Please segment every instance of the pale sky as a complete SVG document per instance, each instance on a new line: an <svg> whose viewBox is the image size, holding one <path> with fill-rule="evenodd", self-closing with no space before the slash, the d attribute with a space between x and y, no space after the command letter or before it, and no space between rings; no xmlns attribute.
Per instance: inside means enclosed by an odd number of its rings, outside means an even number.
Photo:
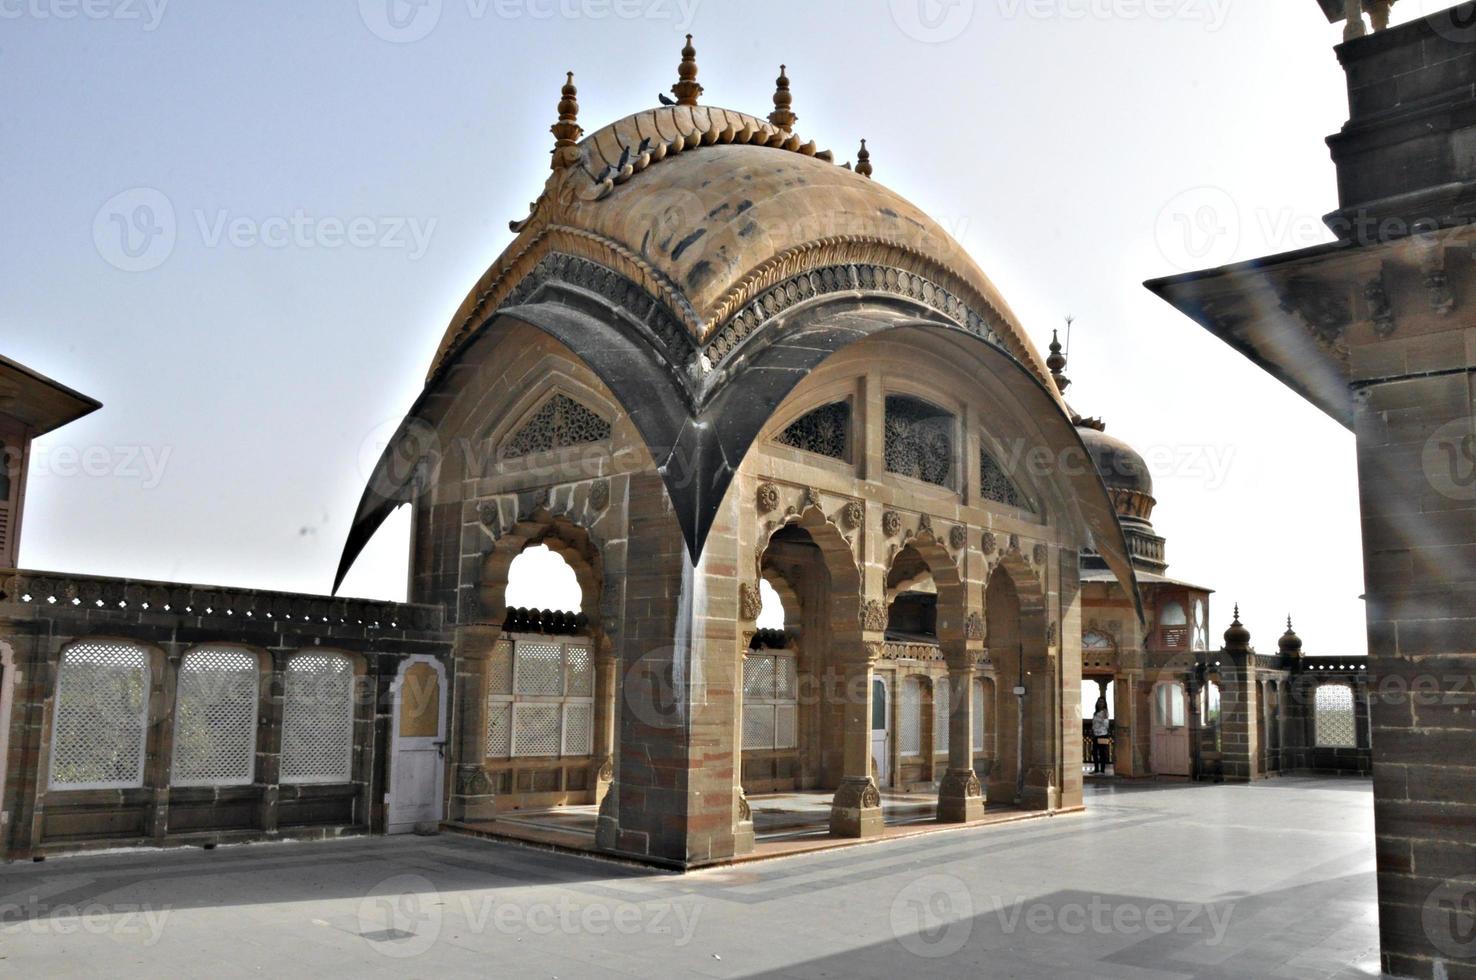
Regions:
<svg viewBox="0 0 1476 980"><path fill-rule="evenodd" d="M1043 349L1054 326L1074 314L1070 401L1146 453L1153 467L1171 574L1218 590L1210 610L1217 637L1237 600L1261 650L1272 650L1290 611L1311 654L1363 654L1362 573L1352 436L1142 288L1143 279L1326 241L1320 217L1337 204L1325 138L1346 119L1344 78L1331 47L1340 35L1311 0L879 0L867 3L722 0L384 0L338 3L182 4L159 0L0 0L0 61L8 91L0 107L0 352L104 401L102 411L37 443L21 558L25 567L314 592L327 590L370 460L418 391L434 347L466 290L502 249L544 180L562 72L574 69L586 130L652 105L674 80L682 32L695 33L706 103L766 115L779 62L789 64L800 133L848 159L865 136L878 179L931 212L977 258ZM409 522L403 509L370 545L343 589L349 595L403 598ZM1404 0L1397 20L1446 5Z"/></svg>

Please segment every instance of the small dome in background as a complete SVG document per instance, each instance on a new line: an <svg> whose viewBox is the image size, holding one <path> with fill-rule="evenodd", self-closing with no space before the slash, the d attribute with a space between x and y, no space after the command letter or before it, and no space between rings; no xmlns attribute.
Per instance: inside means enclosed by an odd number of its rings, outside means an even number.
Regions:
<svg viewBox="0 0 1476 980"><path fill-rule="evenodd" d="M1287 624L1287 629L1278 642L1279 650L1283 656L1299 656L1302 652L1303 642L1293 629L1291 619L1288 615Z"/></svg>
<svg viewBox="0 0 1476 980"><path fill-rule="evenodd" d="M1098 471L1109 490L1117 490L1153 496L1153 482L1151 473L1143 457L1126 442L1096 429L1084 427L1077 429Z"/></svg>

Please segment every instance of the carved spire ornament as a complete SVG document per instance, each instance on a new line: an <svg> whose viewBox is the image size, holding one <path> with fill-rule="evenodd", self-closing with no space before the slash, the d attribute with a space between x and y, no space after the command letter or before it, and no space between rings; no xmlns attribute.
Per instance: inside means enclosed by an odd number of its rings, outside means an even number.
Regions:
<svg viewBox="0 0 1476 980"><path fill-rule="evenodd" d="M559 119L550 129L556 139L551 166L556 170L574 165L579 160L578 141L583 136L583 130L577 121L578 109L577 90L573 82L573 72L569 71L562 90L558 108Z"/></svg>
<svg viewBox="0 0 1476 980"><path fill-rule="evenodd" d="M861 139L855 167L855 172L869 179L870 179L873 173L873 168L870 162L870 154L866 146L866 139Z"/></svg>
<svg viewBox="0 0 1476 980"><path fill-rule="evenodd" d="M686 34L686 44L681 52L682 59L678 67L679 81L670 89L676 98L676 105L693 106L698 105L698 98L703 92L703 87L697 82L698 68L696 61L696 51L692 43L692 34Z"/></svg>
<svg viewBox="0 0 1476 980"><path fill-rule="evenodd" d="M797 116L792 110L792 95L790 91L790 83L786 73L786 65L781 65L779 76L776 80L776 89L773 96L773 102L774 108L768 117L769 122L784 132L792 132L794 124L797 120Z"/></svg>
<svg viewBox="0 0 1476 980"><path fill-rule="evenodd" d="M1049 348L1050 353L1046 363L1057 388L1063 395L1071 382L1064 374L1067 361L1058 338L1058 332L1053 329L1053 336ZM1068 324L1072 321L1068 317Z"/></svg>

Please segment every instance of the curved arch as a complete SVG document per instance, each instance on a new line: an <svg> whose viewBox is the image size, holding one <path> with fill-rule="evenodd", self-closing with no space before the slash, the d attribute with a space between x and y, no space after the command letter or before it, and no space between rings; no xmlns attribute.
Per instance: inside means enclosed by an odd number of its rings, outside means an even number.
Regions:
<svg viewBox="0 0 1476 980"><path fill-rule="evenodd" d="M944 333L973 353L996 383L1022 404L1057 443L1070 448L1050 457L1072 520L1083 532L1142 610L1126 540L1107 490L1057 396L1016 357L922 305L896 296L839 294L803 303L774 316L777 328L756 336L719 369L707 371L674 365L635 325L630 313L589 292L570 290L556 303L531 303L494 313L478 331L478 341L495 333L500 322L519 322L543 331L566 346L610 388L643 438L675 509L691 559L700 557L709 530L743 460L779 404L813 369L837 351L868 337L901 329ZM411 497L415 475L424 467L425 447L416 448L444 413L448 399L436 398L454 360L427 386L382 455L356 511L335 580L335 591L360 551L388 514Z"/></svg>
<svg viewBox="0 0 1476 980"><path fill-rule="evenodd" d="M559 556L572 568L581 591L581 611L591 624L599 624L603 588L603 572L600 548L590 532L563 515L553 515L545 508L540 508L519 521L496 541L482 563L478 588L478 616L485 622L500 625L507 616L506 593L512 563L525 549L542 544Z"/></svg>
<svg viewBox="0 0 1476 980"><path fill-rule="evenodd" d="M764 535L762 545L756 552L757 573L761 575L763 558L775 536L786 528L795 527L803 529L820 552L829 577L828 597L830 606L828 619L833 640L852 641L859 643L861 631L859 604L863 593L862 574L850 545L839 528L824 514L821 508L812 504L799 513L789 516Z"/></svg>
<svg viewBox="0 0 1476 980"><path fill-rule="evenodd" d="M928 570L937 591L937 637L946 657L957 666L963 666L965 656L965 621L967 614L967 589L958 566L944 545L936 540L932 532L925 530L909 539L893 556L888 572L889 586L892 572L910 551Z"/></svg>

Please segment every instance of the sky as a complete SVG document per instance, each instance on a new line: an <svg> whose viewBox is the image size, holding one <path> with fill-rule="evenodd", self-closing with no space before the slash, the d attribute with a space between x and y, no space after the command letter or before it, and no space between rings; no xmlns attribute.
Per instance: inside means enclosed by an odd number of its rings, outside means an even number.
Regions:
<svg viewBox="0 0 1476 980"><path fill-rule="evenodd" d="M1271 650L1290 612L1311 654L1365 652L1356 478L1351 435L1145 290L1143 280L1327 241L1320 217L1337 204L1325 138L1347 118L1344 80L1332 47L1340 35L1314 4L1244 0L376 0L193 5L165 0L0 0L0 64L9 97L0 102L0 352L103 401L104 409L37 442L20 561L31 568L312 592L327 591L370 463L419 390L435 346L467 289L503 248L545 179L559 86L574 69L586 130L650 106L674 81L683 32L695 33L705 103L766 115L779 63L788 64L800 133L848 160L864 136L878 179L934 215L980 263L1042 348L1071 315L1070 401L1149 458L1172 575L1216 589L1210 615L1218 634L1237 601L1260 649ZM345 584L344 594L394 599L405 596L408 513L403 508L374 539ZM1404 0L1396 21L1444 6Z"/></svg>

